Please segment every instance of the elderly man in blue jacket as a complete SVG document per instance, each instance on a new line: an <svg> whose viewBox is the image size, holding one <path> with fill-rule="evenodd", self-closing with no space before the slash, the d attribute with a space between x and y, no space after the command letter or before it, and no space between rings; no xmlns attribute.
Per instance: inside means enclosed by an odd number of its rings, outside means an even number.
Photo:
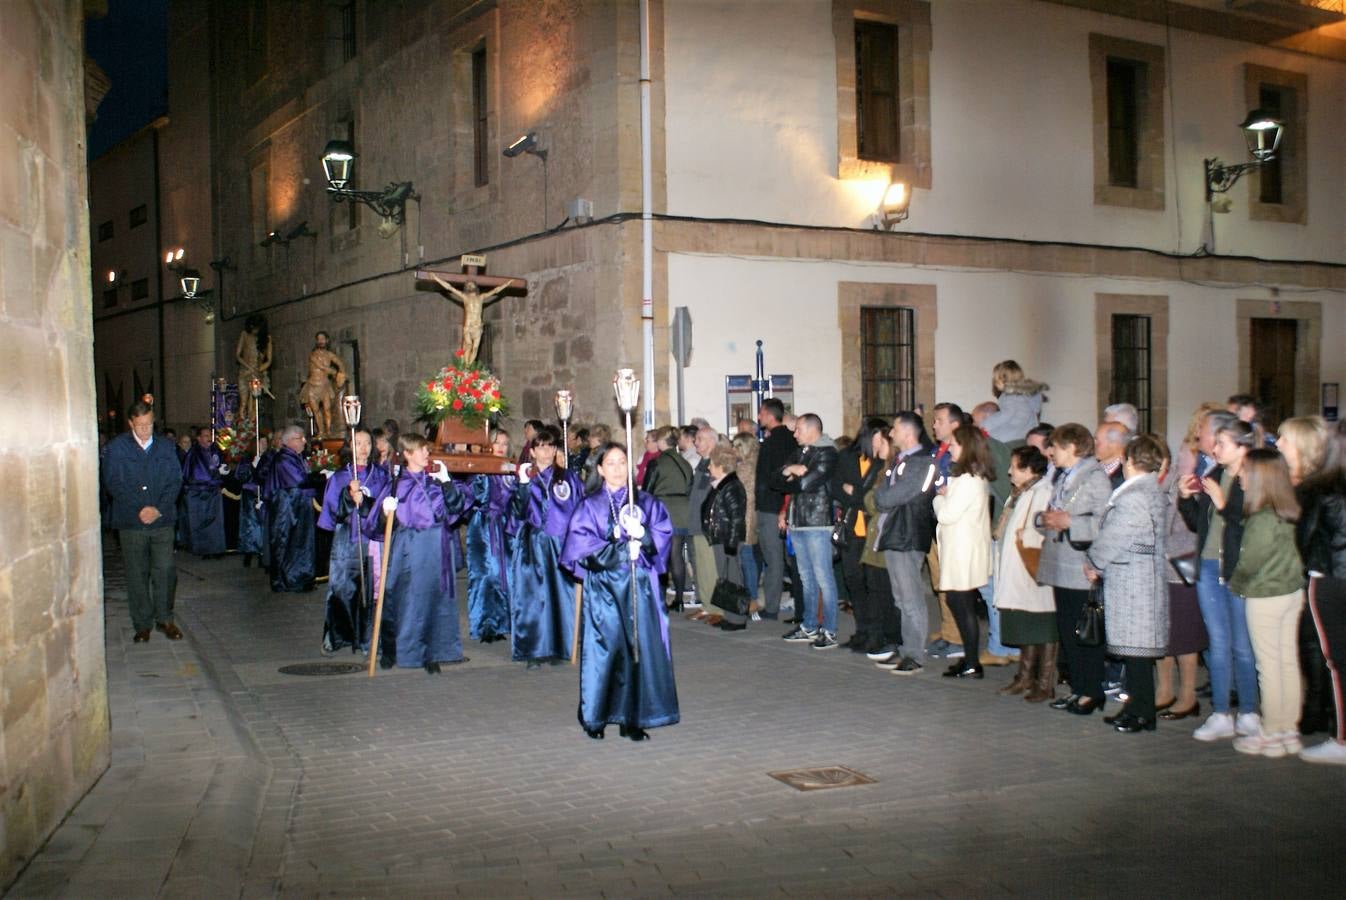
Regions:
<svg viewBox="0 0 1346 900"><path fill-rule="evenodd" d="M141 399L132 405L127 416L130 429L109 442L104 459L104 486L111 498L109 525L117 530L126 570L129 606L137 643L147 642L154 627L174 641L183 636L173 620L176 574L173 551L176 502L182 486L182 472L175 447L161 435L155 436L152 404Z"/></svg>

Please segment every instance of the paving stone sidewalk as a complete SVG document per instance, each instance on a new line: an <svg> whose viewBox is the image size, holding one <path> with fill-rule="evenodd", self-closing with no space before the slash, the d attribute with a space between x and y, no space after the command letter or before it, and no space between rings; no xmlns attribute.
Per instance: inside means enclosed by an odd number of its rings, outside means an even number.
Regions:
<svg viewBox="0 0 1346 900"><path fill-rule="evenodd" d="M1156 734L1118 736L1096 716L1079 718L994 694L1011 673L993 668L983 683L890 675L844 649L820 651L778 640L785 627L765 622L731 635L674 617L672 633L683 722L642 743L586 739L575 720L577 675L569 665L530 671L508 660L508 644L470 645L471 662L434 677L415 670L309 679L279 674L281 665L319 660L322 594L272 596L262 574L231 559L180 561L179 618L190 639L135 646L114 590L108 606L114 765L15 886L14 896L760 896L931 896L1338 895L1346 867L1346 771L1243 757L1227 743L1206 746L1190 739L1196 722L1164 723ZM878 780L875 784L800 794L768 776L770 771L829 764L847 765Z"/></svg>

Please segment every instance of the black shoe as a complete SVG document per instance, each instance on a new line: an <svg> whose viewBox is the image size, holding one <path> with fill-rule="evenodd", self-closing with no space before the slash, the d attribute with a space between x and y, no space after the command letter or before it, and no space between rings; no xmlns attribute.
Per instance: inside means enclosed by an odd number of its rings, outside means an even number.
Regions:
<svg viewBox="0 0 1346 900"><path fill-rule="evenodd" d="M963 661L959 661L950 666L943 674L943 677L984 679L984 669L978 664L964 666Z"/></svg>
<svg viewBox="0 0 1346 900"><path fill-rule="evenodd" d="M727 621L723 620L714 626L718 629L725 631L739 631L747 629L746 623L737 624L733 624Z"/></svg>
<svg viewBox="0 0 1346 900"><path fill-rule="evenodd" d="M532 671L533 670L538 670L542 668L542 663L537 660L529 660L526 666L526 670Z"/></svg>
<svg viewBox="0 0 1346 900"><path fill-rule="evenodd" d="M441 668L438 662L432 662L424 663L424 669L429 674L441 674Z"/></svg>
<svg viewBox="0 0 1346 900"><path fill-rule="evenodd" d="M668 610L674 612L682 612L684 608L684 601L680 599L666 606Z"/></svg>
<svg viewBox="0 0 1346 900"><path fill-rule="evenodd" d="M619 725L620 735L634 741L642 741L649 739L649 734L643 728L636 726L629 727L625 725Z"/></svg>
<svg viewBox="0 0 1346 900"><path fill-rule="evenodd" d="M860 652L861 649L867 641L861 634L857 632L841 644L842 647Z"/></svg>
<svg viewBox="0 0 1346 900"><path fill-rule="evenodd" d="M381 669L387 670L393 668L396 664L395 658L385 655L380 657L379 664Z"/></svg>
<svg viewBox="0 0 1346 900"><path fill-rule="evenodd" d="M586 728L584 730L587 736L591 738L591 739L600 740L604 739L605 735L604 729L600 728L596 730L590 730Z"/></svg>
<svg viewBox="0 0 1346 900"><path fill-rule="evenodd" d="M1158 723L1152 718L1148 718L1126 714L1119 717L1114 726L1116 731L1123 733L1137 733L1141 731L1155 731Z"/></svg>
<svg viewBox="0 0 1346 900"><path fill-rule="evenodd" d="M1090 698L1080 697L1066 707L1066 711L1078 715L1085 716L1090 715L1097 709L1101 708L1103 704L1095 701Z"/></svg>
<svg viewBox="0 0 1346 900"><path fill-rule="evenodd" d="M1105 716L1102 721L1106 725L1113 725L1130 716L1130 714L1124 705L1119 711L1111 715Z"/></svg>
<svg viewBox="0 0 1346 900"><path fill-rule="evenodd" d="M1053 700L1048 704L1050 708L1055 709L1062 710L1067 708L1075 702L1081 695L1075 694L1071 694L1065 697Z"/></svg>

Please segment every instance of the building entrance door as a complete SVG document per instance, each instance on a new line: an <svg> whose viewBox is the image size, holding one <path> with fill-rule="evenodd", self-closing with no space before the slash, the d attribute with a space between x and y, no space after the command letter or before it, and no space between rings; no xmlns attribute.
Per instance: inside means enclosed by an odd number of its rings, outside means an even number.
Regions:
<svg viewBox="0 0 1346 900"><path fill-rule="evenodd" d="M1263 423L1269 434L1274 434L1281 421L1294 415L1295 405L1295 371L1298 321L1294 319L1266 318L1252 318L1250 340L1250 391L1263 407Z"/></svg>

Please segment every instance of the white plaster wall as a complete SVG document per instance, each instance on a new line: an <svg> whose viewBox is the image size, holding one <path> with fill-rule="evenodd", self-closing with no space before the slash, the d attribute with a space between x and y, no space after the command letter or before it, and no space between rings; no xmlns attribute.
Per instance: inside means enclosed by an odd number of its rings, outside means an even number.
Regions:
<svg viewBox="0 0 1346 900"><path fill-rule="evenodd" d="M1280 258L1346 261L1346 79L1346 64L1191 33L1032 0L933 0L931 74L933 188L916 191L904 230L1140 246L1175 252L1193 252L1204 241L1205 217L1202 158L1214 155L1232 163L1247 158L1238 124L1246 113L1243 63L1252 62L1309 75L1309 205L1307 226L1248 222L1246 185L1234 188L1232 213L1215 217L1218 252ZM679 0L665 5L666 119L669 213L867 228L884 184L837 180L836 78L830 0ZM1171 42L1165 160L1167 209L1154 212L1093 205L1092 106L1088 68L1088 34L1093 31L1163 46Z"/></svg>
<svg viewBox="0 0 1346 900"><path fill-rule="evenodd" d="M1268 290L1252 287L1234 289L1182 283L1017 273L958 271L898 266L669 254L669 309L687 305L693 320L693 358L685 373L686 417L704 416L718 428L725 428L724 376L755 372L755 340L763 339L767 372L795 375L796 410L818 412L831 434L841 428L841 336L837 313L837 284L843 281L933 284L937 289L936 396L968 408L990 398L990 369L999 359L1014 358L1033 376L1052 385L1044 418L1054 424L1074 421L1096 423L1095 293L1166 294L1169 298L1169 441L1181 438L1189 412L1204 400L1220 400L1237 391L1236 299L1269 299ZM1280 299L1316 301L1323 305L1322 380L1346 382L1346 361L1338 349L1346 329L1346 296L1324 292L1284 294ZM675 385L670 385L670 409L678 406Z"/></svg>

